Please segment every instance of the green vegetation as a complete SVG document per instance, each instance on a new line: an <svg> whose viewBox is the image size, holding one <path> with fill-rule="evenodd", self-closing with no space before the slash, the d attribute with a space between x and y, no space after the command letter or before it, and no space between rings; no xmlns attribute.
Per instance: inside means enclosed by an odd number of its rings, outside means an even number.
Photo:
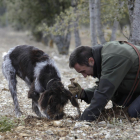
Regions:
<svg viewBox="0 0 140 140"><path fill-rule="evenodd" d="M4 116L0 116L0 132L4 132L9 131L17 125L16 121L15 120L11 120L10 118Z"/></svg>

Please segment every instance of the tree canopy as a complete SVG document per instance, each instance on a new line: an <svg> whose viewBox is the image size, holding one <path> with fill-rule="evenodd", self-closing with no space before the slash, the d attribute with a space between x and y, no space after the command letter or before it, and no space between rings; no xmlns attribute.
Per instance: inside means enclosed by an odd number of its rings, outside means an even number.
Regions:
<svg viewBox="0 0 140 140"><path fill-rule="evenodd" d="M9 16L11 21L15 23L16 24L21 24L21 27L26 28L35 29L40 23L44 22L48 25L50 26L51 25L54 23L54 19L56 15L59 15L61 11L63 11L69 7L71 3L70 4L70 0L36 0L32 1L26 0L7 0L6 2Z"/></svg>

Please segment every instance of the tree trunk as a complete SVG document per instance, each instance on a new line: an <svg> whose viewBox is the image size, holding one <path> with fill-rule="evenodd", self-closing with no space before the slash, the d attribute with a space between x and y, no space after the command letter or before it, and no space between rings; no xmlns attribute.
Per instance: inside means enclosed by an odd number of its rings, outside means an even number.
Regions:
<svg viewBox="0 0 140 140"><path fill-rule="evenodd" d="M96 28L95 25L96 27L96 13L95 8L96 4L95 6L95 1L93 0L89 0L89 6L90 20L90 30L91 42L91 46L93 46L97 44Z"/></svg>
<svg viewBox="0 0 140 140"><path fill-rule="evenodd" d="M132 36L132 28L133 14L134 4L134 0L128 0L128 8L130 21L130 33L129 40Z"/></svg>
<svg viewBox="0 0 140 140"><path fill-rule="evenodd" d="M78 18L74 23L74 29L75 43L75 47L77 47L81 45L81 41L79 33L78 22Z"/></svg>
<svg viewBox="0 0 140 140"><path fill-rule="evenodd" d="M134 0L128 0L128 9L129 13L130 25L130 37L129 38L133 37L132 36L132 28L133 14L134 4Z"/></svg>
<svg viewBox="0 0 140 140"><path fill-rule="evenodd" d="M119 22L116 20L115 20L112 28L112 32L110 41L112 41L116 40L116 32L118 28Z"/></svg>
<svg viewBox="0 0 140 140"><path fill-rule="evenodd" d="M100 10L101 12L101 8L100 4L101 4L100 0L95 0L97 4L96 10L97 12L97 16L96 14L97 20L97 26L98 36L101 43L102 44L104 44L106 41L104 37L103 26L102 28L101 19L101 15Z"/></svg>
<svg viewBox="0 0 140 140"><path fill-rule="evenodd" d="M131 33L129 41L133 43L133 44L140 45L140 27L139 29L140 21L140 1L138 0L129 0L128 6L129 10L130 17L131 21Z"/></svg>
<svg viewBox="0 0 140 140"><path fill-rule="evenodd" d="M78 22L78 18L77 16L74 22L74 29L75 43L75 47L77 47L81 45L81 41L79 33ZM78 12L77 11L77 0L71 0L71 5L74 9L74 13Z"/></svg>
<svg viewBox="0 0 140 140"><path fill-rule="evenodd" d="M59 35L53 36L53 39L58 49L59 54L67 55L69 53L69 49L71 37L71 32L69 31L69 27L68 27L66 35L65 34L63 35Z"/></svg>

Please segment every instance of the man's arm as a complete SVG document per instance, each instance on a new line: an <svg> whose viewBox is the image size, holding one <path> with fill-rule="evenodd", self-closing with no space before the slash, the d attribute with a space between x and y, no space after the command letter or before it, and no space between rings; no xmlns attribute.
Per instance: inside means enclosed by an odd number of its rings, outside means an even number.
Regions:
<svg viewBox="0 0 140 140"><path fill-rule="evenodd" d="M92 98L93 98L95 90L99 89L98 88L98 86L95 86L91 88L84 89L83 95L81 99L85 101L86 103L90 104Z"/></svg>

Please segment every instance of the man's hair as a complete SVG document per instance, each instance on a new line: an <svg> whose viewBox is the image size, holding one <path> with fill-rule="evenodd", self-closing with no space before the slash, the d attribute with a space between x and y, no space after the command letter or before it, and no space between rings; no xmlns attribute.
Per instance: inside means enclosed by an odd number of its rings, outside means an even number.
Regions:
<svg viewBox="0 0 140 140"><path fill-rule="evenodd" d="M69 58L69 66L70 68L74 68L75 64L77 63L82 66L83 65L89 66L88 59L91 57L93 57L92 50L92 48L88 46L80 46L76 48L71 54Z"/></svg>

